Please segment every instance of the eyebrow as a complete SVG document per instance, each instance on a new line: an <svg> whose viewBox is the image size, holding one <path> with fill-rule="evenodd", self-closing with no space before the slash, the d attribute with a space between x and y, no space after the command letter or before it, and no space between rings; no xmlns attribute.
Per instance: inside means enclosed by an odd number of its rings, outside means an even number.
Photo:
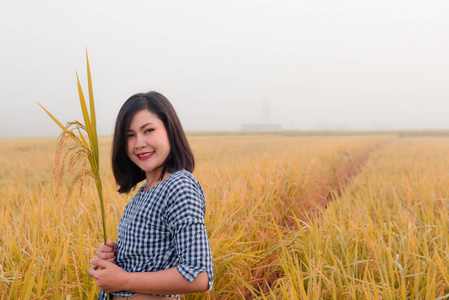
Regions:
<svg viewBox="0 0 449 300"><path fill-rule="evenodd" d="M145 124L140 127L140 130L144 129L145 127L149 125L153 125L153 123L149 122ZM128 131L130 132L133 130L129 129Z"/></svg>
<svg viewBox="0 0 449 300"><path fill-rule="evenodd" d="M141 130L145 128L145 127L149 125L153 125L153 123L149 122L145 124L140 127Z"/></svg>

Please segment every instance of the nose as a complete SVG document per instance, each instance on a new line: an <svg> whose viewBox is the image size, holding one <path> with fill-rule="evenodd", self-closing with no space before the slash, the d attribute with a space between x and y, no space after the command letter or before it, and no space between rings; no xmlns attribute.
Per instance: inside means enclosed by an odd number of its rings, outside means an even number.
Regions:
<svg viewBox="0 0 449 300"><path fill-rule="evenodd" d="M146 144L145 140L143 136L139 134L137 134L136 137L136 141L135 148L138 149L144 148L146 145Z"/></svg>

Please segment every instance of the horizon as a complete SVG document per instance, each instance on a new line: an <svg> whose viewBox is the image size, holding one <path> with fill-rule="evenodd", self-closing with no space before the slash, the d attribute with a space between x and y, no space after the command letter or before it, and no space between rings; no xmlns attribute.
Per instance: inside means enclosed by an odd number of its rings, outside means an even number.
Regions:
<svg viewBox="0 0 449 300"><path fill-rule="evenodd" d="M236 135L234 136L243 135L278 135L307 136L334 136L357 135L402 135L406 137L444 136L449 136L449 129L408 129L364 130L350 129L346 130L332 129L300 130L280 129L282 130L218 130L212 131L208 130L200 131L185 130L186 135L191 136L217 136ZM55 135L41 136L20 136L16 137L12 136L6 137L0 137L0 139L37 139L58 138L59 134ZM113 134L99 134L98 138L112 138Z"/></svg>

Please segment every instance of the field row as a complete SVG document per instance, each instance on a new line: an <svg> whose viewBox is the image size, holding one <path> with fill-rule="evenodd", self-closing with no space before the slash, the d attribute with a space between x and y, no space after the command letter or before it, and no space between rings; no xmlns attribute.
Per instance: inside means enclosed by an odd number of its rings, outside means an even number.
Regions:
<svg viewBox="0 0 449 300"><path fill-rule="evenodd" d="M284 278L278 281L269 298L278 299L446 299L449 292L448 217L449 199L448 176L449 161L448 157L449 143L448 139L421 139L401 139L383 148L371 157L360 173L328 207L320 218L298 223L298 230L278 230L282 235L282 254L279 261L283 268Z"/></svg>

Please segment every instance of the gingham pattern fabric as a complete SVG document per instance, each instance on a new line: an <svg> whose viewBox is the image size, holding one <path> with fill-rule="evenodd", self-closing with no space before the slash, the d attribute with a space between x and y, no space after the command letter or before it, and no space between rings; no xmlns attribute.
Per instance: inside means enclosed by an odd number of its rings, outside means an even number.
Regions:
<svg viewBox="0 0 449 300"><path fill-rule="evenodd" d="M160 183L144 192L145 183L127 205L118 227L118 242L116 264L128 272L149 272L162 270L175 267L186 280L192 282L199 273L206 271L209 277L209 289L212 288L214 274L213 270L212 257L204 220L206 204L203 189L194 176L189 171L177 171ZM134 294L129 291L114 292L112 295L125 297ZM106 299L106 294L101 290L98 299ZM179 295L164 295L168 297L179 297Z"/></svg>

